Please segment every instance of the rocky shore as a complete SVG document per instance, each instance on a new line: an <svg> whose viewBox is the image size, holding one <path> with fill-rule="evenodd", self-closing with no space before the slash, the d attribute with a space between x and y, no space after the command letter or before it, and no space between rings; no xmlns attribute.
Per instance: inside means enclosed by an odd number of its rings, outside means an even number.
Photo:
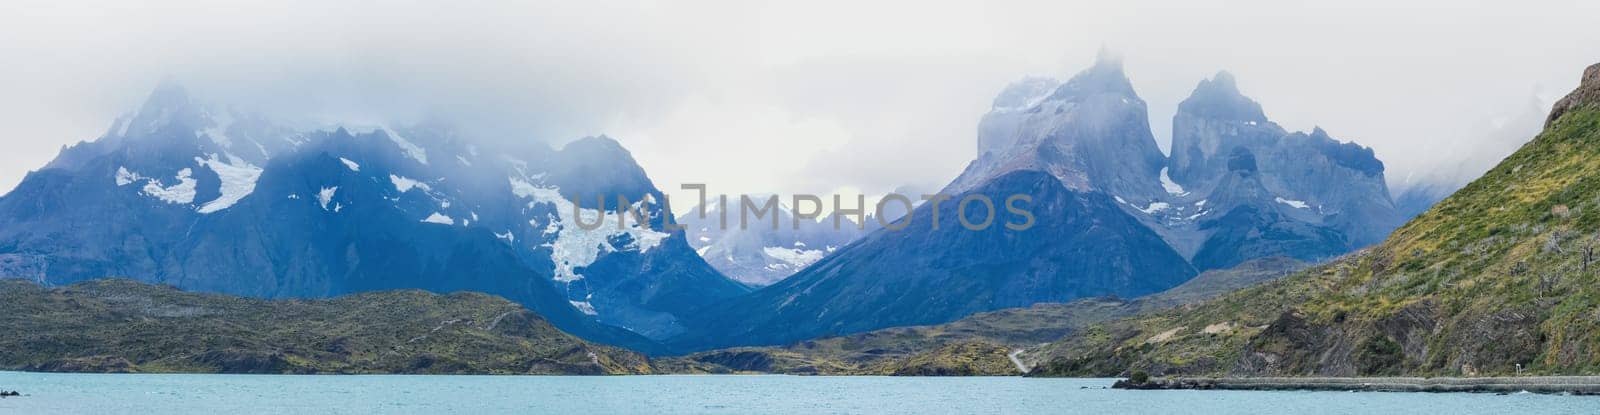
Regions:
<svg viewBox="0 0 1600 415"><path fill-rule="evenodd" d="M1116 389L1155 390L1247 390L1280 391L1298 390L1325 391L1413 392L1536 393L1588 395L1600 395L1600 376L1539 376L1529 377L1422 378L1418 377L1262 377L1240 378L1162 378L1139 382L1121 379L1111 386Z"/></svg>

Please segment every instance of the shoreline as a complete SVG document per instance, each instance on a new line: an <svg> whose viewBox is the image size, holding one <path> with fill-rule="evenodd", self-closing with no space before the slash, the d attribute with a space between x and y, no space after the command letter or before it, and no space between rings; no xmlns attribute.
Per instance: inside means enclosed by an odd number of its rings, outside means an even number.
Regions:
<svg viewBox="0 0 1600 415"><path fill-rule="evenodd" d="M1112 389L1147 390L1237 390L1260 391L1336 391L1448 393L1457 392L1480 393L1511 393L1526 392L1548 394L1600 395L1600 376L1528 376L1524 377L1435 377L1431 378L1411 377L1277 377L1191 378L1180 377L1151 379L1139 385L1127 380L1118 380L1112 385Z"/></svg>

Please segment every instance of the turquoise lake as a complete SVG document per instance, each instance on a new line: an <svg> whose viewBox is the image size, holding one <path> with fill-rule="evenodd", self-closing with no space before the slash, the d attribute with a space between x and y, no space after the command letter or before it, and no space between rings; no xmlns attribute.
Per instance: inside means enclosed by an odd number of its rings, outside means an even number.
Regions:
<svg viewBox="0 0 1600 415"><path fill-rule="evenodd" d="M0 390L19 390L27 396L0 399L0 414L473 414L752 414L918 414L941 413L1043 414L1077 413L1088 414L1219 414L1290 413L1295 415L1385 413L1493 414L1518 413L1600 413L1600 397L1518 394L1188 391L1131 391L1100 389L1111 384L1110 379L1035 379L1011 377L946 378L756 376L625 376L603 377L517 376L424 376L150 375L64 374L0 372Z"/></svg>

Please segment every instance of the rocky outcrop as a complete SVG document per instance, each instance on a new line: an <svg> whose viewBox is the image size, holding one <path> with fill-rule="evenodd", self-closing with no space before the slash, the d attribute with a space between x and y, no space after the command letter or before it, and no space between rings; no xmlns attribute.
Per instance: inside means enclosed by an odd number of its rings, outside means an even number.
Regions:
<svg viewBox="0 0 1600 415"><path fill-rule="evenodd" d="M1557 102L1553 107L1547 119L1545 126L1548 128L1563 115L1572 110L1585 106L1600 104L1600 63L1588 67L1584 70L1579 87Z"/></svg>
<svg viewBox="0 0 1600 415"><path fill-rule="evenodd" d="M1244 390L1267 391L1347 391L1370 392L1429 392L1438 393L1457 392L1506 394L1524 392L1547 394L1600 395L1600 377L1578 376L1557 377L1490 377L1456 378L1380 377L1263 377L1241 378L1187 378L1183 377L1152 379L1142 382L1119 380L1113 383L1112 388L1138 390Z"/></svg>

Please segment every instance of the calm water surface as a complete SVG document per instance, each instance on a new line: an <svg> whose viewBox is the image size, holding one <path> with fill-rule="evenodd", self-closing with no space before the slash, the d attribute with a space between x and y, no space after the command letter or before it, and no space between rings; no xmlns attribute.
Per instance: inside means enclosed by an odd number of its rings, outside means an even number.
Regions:
<svg viewBox="0 0 1600 415"><path fill-rule="evenodd" d="M0 399L0 414L378 414L497 414L501 413L692 414L823 414L834 413L899 414L958 413L1037 414L1081 413L1086 414L1219 414L1290 413L1298 415L1378 413L1498 414L1513 413L1600 413L1600 397L1534 395L1317 392L1131 391L1100 389L1112 383L1110 379L1034 379L1010 377L947 378L751 376L627 376L605 377L508 376L368 376L55 374L0 372L0 390L20 390L28 396Z"/></svg>

